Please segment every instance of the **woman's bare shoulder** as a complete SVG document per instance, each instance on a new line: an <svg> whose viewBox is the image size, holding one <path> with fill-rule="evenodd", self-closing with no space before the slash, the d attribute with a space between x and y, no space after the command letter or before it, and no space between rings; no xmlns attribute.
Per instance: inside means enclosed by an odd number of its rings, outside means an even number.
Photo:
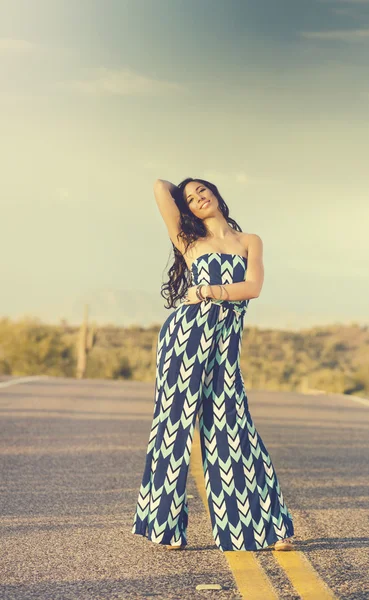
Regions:
<svg viewBox="0 0 369 600"><path fill-rule="evenodd" d="M241 232L239 238L243 245L247 253L249 250L250 245L254 243L254 244L259 242L262 243L261 237L258 234L254 233Z"/></svg>

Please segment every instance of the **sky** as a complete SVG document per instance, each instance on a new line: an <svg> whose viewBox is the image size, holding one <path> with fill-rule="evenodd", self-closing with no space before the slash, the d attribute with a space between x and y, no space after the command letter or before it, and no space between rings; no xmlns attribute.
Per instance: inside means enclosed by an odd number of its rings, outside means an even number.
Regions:
<svg viewBox="0 0 369 600"><path fill-rule="evenodd" d="M183 0L2 0L0 7L0 232L0 317L36 316L50 323L66 319L76 324L83 316L83 305L88 302L92 321L121 325L161 323L169 314L160 290L173 259L172 244L154 199L153 184L158 177L176 183L187 177L202 177L215 183L242 231L258 234L263 239L265 280L259 298L250 301L244 326L299 329L336 323L369 323L369 174L369 0Z"/></svg>

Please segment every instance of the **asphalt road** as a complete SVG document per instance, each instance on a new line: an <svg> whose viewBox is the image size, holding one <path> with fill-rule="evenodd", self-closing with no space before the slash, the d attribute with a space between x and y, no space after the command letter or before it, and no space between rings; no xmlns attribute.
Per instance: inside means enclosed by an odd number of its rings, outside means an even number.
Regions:
<svg viewBox="0 0 369 600"><path fill-rule="evenodd" d="M4 377L0 383L0 596L1 600L140 599L180 600L257 598L250 592L240 591L226 555L240 555L258 565L270 584L270 596L282 600L321 600L309 583L298 587L310 568L326 585L333 597L346 600L369 599L369 405L335 394L314 396L288 392L247 391L252 418L273 460L287 504L294 518L296 553L279 553L270 551L221 553L214 544L208 515L191 469L188 477L189 511L188 546L184 552L169 552L161 546L131 533L133 516L143 469L153 409L154 384L95 380L80 381L58 378L18 382L13 386ZM288 562L293 554L303 558L307 569L305 574ZM221 584L220 591L197 591L196 586L203 583Z"/></svg>

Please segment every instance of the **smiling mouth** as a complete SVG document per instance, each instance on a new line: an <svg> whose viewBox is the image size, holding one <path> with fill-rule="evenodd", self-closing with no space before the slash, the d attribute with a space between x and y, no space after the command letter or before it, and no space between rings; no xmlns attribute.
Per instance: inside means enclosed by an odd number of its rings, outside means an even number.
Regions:
<svg viewBox="0 0 369 600"><path fill-rule="evenodd" d="M208 201L204 202L204 203L201 207L202 210L203 208L208 206L210 202L211 201Z"/></svg>

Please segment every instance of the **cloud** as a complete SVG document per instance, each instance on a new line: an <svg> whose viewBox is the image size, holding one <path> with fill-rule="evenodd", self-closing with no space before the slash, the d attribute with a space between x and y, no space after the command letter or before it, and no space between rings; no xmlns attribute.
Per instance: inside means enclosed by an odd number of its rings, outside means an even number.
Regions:
<svg viewBox="0 0 369 600"><path fill-rule="evenodd" d="M7 38L0 38L0 53L3 54L10 53L28 53L38 49L41 47L37 44L23 39Z"/></svg>
<svg viewBox="0 0 369 600"><path fill-rule="evenodd" d="M161 162L160 164L157 162L150 160L148 161L147 161L143 164L143 168L151 171L152 170L159 170L163 168L163 164Z"/></svg>
<svg viewBox="0 0 369 600"><path fill-rule="evenodd" d="M221 184L225 183L230 184L235 182L241 185L254 185L275 184L276 182L270 179L254 177L249 176L249 175L242 171L234 173L232 172L222 172L214 170L207 170L198 176L215 183L217 186L217 181Z"/></svg>
<svg viewBox="0 0 369 600"><path fill-rule="evenodd" d="M369 0L321 0L321 2L331 4L341 4L351 5L360 4L362 5L369 4Z"/></svg>
<svg viewBox="0 0 369 600"><path fill-rule="evenodd" d="M232 173L227 173L214 170L206 170L203 174L203 178L210 180L226 181L228 182L235 181L242 184L246 184L249 182L249 178L244 172Z"/></svg>
<svg viewBox="0 0 369 600"><path fill-rule="evenodd" d="M270 183L274 183L268 180L251 177L244 172L230 173L222 172L214 170L206 170L199 173L199 177L215 182L228 183L236 182L242 185ZM163 168L163 163L160 163L150 160L143 163L143 168L149 170L153 170L158 171Z"/></svg>
<svg viewBox="0 0 369 600"><path fill-rule="evenodd" d="M55 190L55 191L57 199L58 200L62 202L65 201L69 200L71 196L68 188L60 187Z"/></svg>
<svg viewBox="0 0 369 600"><path fill-rule="evenodd" d="M166 93L182 93L187 90L176 83L157 79L137 73L127 68L116 70L102 67L98 68L87 69L85 77L80 79L61 82L56 83L58 88L73 90L85 94L93 95L122 96L133 96L137 95L144 96L162 95Z"/></svg>
<svg viewBox="0 0 369 600"><path fill-rule="evenodd" d="M247 184L249 179L247 175L246 174L241 172L236 175L236 181L239 183L243 184Z"/></svg>
<svg viewBox="0 0 369 600"><path fill-rule="evenodd" d="M359 20L360 24L362 24L363 13L366 16L366 9L369 8L369 0L320 0L320 2L323 2L329 6L334 14L340 17L355 19Z"/></svg>
<svg viewBox="0 0 369 600"><path fill-rule="evenodd" d="M354 29L336 30L314 31L301 31L300 34L303 37L310 39L335 40L343 41L348 42L357 42L364 41L369 39L369 28L364 29Z"/></svg>

